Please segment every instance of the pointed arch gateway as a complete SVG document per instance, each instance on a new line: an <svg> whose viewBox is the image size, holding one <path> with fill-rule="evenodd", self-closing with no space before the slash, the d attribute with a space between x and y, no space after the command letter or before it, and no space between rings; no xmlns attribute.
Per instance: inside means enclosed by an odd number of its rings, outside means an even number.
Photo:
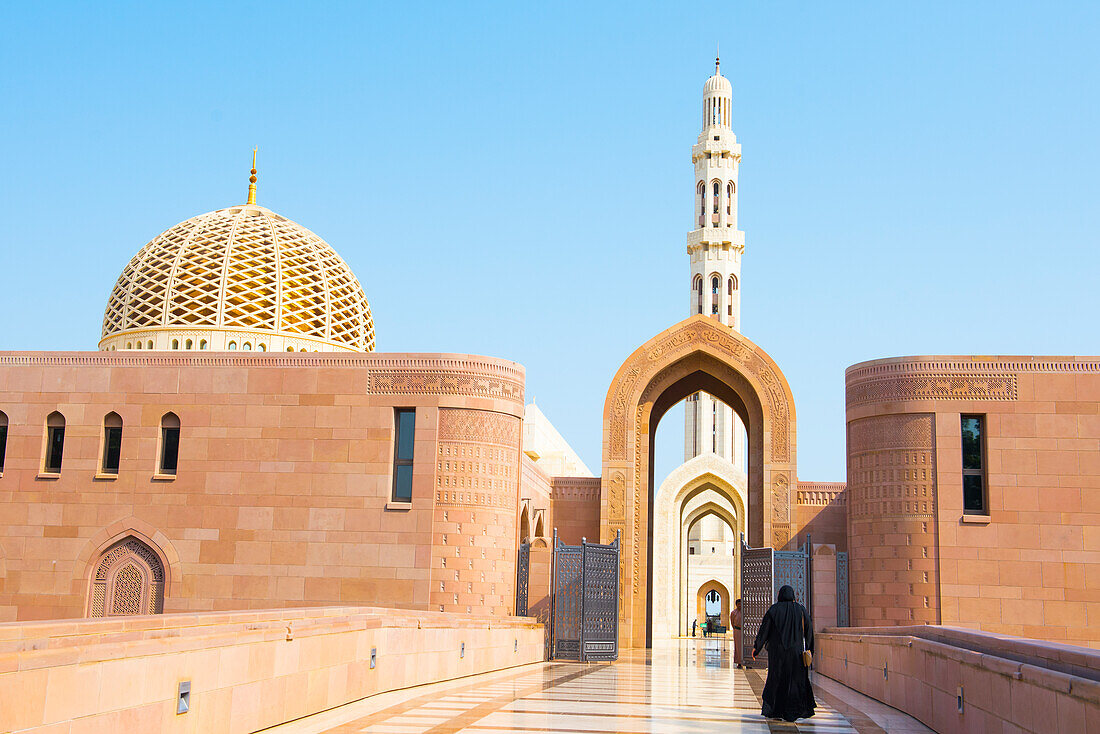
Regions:
<svg viewBox="0 0 1100 734"><path fill-rule="evenodd" d="M620 623L620 646L649 647L652 637L650 618L652 587L652 525L654 486L652 470L655 429L663 414L679 401L696 392L707 392L733 408L746 427L748 436L747 511L746 525L750 545L784 548L790 543L792 494L795 483L795 414L793 396L784 376L770 356L747 338L707 316L694 315L649 340L635 351L618 370L608 390L604 408L603 471L601 485L601 542L613 541L617 530L622 532Z"/></svg>

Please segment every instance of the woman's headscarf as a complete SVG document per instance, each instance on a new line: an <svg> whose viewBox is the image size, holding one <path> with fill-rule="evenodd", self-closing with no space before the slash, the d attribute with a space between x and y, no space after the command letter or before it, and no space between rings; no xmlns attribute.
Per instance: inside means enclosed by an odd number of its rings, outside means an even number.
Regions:
<svg viewBox="0 0 1100 734"><path fill-rule="evenodd" d="M791 601L795 601L795 593L793 589L790 585L784 585L779 589L777 602Z"/></svg>

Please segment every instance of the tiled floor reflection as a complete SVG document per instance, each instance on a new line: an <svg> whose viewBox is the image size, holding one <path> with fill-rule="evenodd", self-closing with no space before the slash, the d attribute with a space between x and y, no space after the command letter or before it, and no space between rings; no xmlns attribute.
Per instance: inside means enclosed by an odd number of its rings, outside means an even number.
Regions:
<svg viewBox="0 0 1100 734"><path fill-rule="evenodd" d="M612 664L552 663L468 679L426 692L403 691L343 707L314 718L275 728L279 734L363 734L550 732L593 734L605 732L659 732L666 734L697 732L813 732L839 734L846 732L882 732L883 718L865 714L853 697L841 698L838 689L822 687L816 717L793 724L767 721L761 717L758 693L764 683L760 673L733 668L727 640L688 639L657 645L653 651L625 651L620 660ZM894 710L889 723L903 725L906 732L929 731L918 724L913 728ZM849 719L837 712L833 704L848 712Z"/></svg>

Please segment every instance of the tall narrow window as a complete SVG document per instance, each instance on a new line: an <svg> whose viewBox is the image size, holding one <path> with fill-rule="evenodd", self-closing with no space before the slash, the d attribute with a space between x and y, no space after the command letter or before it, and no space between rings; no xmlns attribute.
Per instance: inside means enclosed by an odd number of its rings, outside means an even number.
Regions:
<svg viewBox="0 0 1100 734"><path fill-rule="evenodd" d="M719 277L713 276L711 281L712 299L712 315L718 315L719 311L719 300L721 281Z"/></svg>
<svg viewBox="0 0 1100 734"><path fill-rule="evenodd" d="M395 409L394 417L395 423L395 445L392 500L403 502L410 502L412 498L412 485L415 421L415 409Z"/></svg>
<svg viewBox="0 0 1100 734"><path fill-rule="evenodd" d="M177 472L180 435L180 421L177 415L169 411L161 418L161 445L158 474L175 476Z"/></svg>
<svg viewBox="0 0 1100 734"><path fill-rule="evenodd" d="M6 443L8 427L8 420L6 414L0 411L0 473L3 473L6 451Z"/></svg>
<svg viewBox="0 0 1100 734"><path fill-rule="evenodd" d="M700 315L703 310L703 280L701 276L697 276L695 280L695 287L697 294L697 311Z"/></svg>
<svg viewBox="0 0 1100 734"><path fill-rule="evenodd" d="M53 412L47 418L46 441L46 454L44 468L46 473L60 473L62 466L65 430L65 418L58 412Z"/></svg>
<svg viewBox="0 0 1100 734"><path fill-rule="evenodd" d="M719 214L720 196L720 189L719 184L716 180L713 184L713 201L712 214Z"/></svg>
<svg viewBox="0 0 1100 734"><path fill-rule="evenodd" d="M704 182L698 182L697 191L699 202L699 226L702 227L705 225L706 204L706 188Z"/></svg>
<svg viewBox="0 0 1100 734"><path fill-rule="evenodd" d="M961 415L962 452L963 506L964 514L988 514L988 507L986 498L984 448L984 416L976 415Z"/></svg>
<svg viewBox="0 0 1100 734"><path fill-rule="evenodd" d="M104 429L103 450L101 474L117 475L119 471L123 423L121 418L116 412L111 412L104 418Z"/></svg>
<svg viewBox="0 0 1100 734"><path fill-rule="evenodd" d="M732 202L732 182L727 184L726 191L726 212L727 216L731 216Z"/></svg>

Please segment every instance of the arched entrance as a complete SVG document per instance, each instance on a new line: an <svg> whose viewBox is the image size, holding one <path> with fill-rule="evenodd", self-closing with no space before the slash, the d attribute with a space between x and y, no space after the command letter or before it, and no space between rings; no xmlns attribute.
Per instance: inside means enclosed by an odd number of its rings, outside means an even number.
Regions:
<svg viewBox="0 0 1100 734"><path fill-rule="evenodd" d="M730 604L731 591L721 582L716 579L712 579L700 586L695 594L696 608L696 617L700 622L708 616L708 596L717 595L719 599L719 623L723 626L729 626Z"/></svg>
<svg viewBox="0 0 1100 734"><path fill-rule="evenodd" d="M659 334L640 347L621 366L609 388L604 409L604 445L601 490L601 539L607 543L621 530L623 543L620 615L620 645L644 647L651 643L652 549L654 482L652 471L655 430L661 417L674 405L695 392L704 391L732 407L748 431L747 514L744 519L750 544L786 548L791 536L791 498L795 480L795 420L793 396L781 371L766 352L738 333L706 316L696 315Z"/></svg>

